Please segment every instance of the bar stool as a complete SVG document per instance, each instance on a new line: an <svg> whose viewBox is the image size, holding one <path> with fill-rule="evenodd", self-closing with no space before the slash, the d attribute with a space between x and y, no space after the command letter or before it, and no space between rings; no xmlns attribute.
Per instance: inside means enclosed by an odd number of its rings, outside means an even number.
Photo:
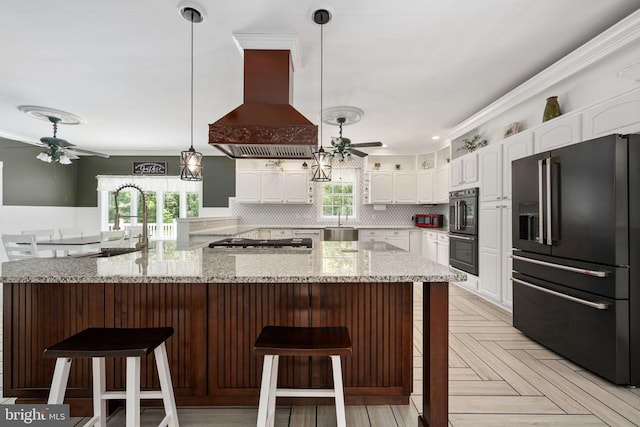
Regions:
<svg viewBox="0 0 640 427"><path fill-rule="evenodd" d="M257 423L257 427L274 426L276 401L276 396L291 397L335 397L337 423L338 427L346 427L345 407L340 356L347 356L352 354L352 345L348 329L344 327L302 327L264 326L254 345L254 354L259 355L264 355L264 360L259 405ZM331 358L332 365L334 389L286 389L277 387L278 369L279 356L327 356Z"/></svg>
<svg viewBox="0 0 640 427"><path fill-rule="evenodd" d="M174 331L172 327L161 327L157 328L92 328L86 329L44 350L44 358L57 358L49 397L48 404L63 404L71 365L71 357L91 357L93 369L93 397L94 415L84 426L90 426L96 424L102 427L106 426L106 400L115 399L126 399L126 426L131 427L138 427L140 423L140 399L163 399L166 416L159 425L179 426L165 343ZM126 357L126 392L115 391L106 392L105 357ZM154 351L161 391L140 391L140 370L141 358Z"/></svg>

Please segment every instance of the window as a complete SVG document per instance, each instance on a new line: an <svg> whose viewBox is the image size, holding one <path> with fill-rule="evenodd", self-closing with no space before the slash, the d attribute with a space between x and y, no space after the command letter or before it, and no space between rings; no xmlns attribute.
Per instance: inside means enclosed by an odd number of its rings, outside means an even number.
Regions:
<svg viewBox="0 0 640 427"><path fill-rule="evenodd" d="M355 171L340 171L337 178L333 181L323 184L321 188L321 198L322 202L320 215L321 219L337 219L339 216L343 218L349 217L355 219L357 215L357 204Z"/></svg>

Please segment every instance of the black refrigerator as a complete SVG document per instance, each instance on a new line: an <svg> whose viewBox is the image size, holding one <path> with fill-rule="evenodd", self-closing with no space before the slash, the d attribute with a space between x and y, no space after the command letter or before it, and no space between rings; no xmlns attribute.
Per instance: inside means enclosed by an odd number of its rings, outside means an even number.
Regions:
<svg viewBox="0 0 640 427"><path fill-rule="evenodd" d="M610 135L520 159L512 162L513 240L513 325L523 333L570 360L617 384L640 384L640 135Z"/></svg>

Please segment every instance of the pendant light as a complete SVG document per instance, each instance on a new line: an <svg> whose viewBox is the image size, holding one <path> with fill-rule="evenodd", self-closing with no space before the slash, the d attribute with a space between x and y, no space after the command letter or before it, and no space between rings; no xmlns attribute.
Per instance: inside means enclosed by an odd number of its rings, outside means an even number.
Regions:
<svg viewBox="0 0 640 427"><path fill-rule="evenodd" d="M313 157L312 167L312 176L311 180L315 182L326 182L331 181L332 161L332 154L325 151L322 145L322 120L321 118L320 127L320 146L319 150L312 153ZM320 52L320 113L322 116L323 102L323 26L331 20L331 13L325 9L319 9L314 11L312 17L314 22L320 26L321 35Z"/></svg>
<svg viewBox="0 0 640 427"><path fill-rule="evenodd" d="M190 114L191 120L190 127L191 143L189 149L181 152L180 164L181 168L180 179L188 181L202 181L202 153L196 151L193 147L193 82L194 78L193 65L193 24L203 22L203 15L193 4L189 2L189 6L184 6L180 8L180 14L187 20L191 22L191 28L190 77L190 97L191 95Z"/></svg>

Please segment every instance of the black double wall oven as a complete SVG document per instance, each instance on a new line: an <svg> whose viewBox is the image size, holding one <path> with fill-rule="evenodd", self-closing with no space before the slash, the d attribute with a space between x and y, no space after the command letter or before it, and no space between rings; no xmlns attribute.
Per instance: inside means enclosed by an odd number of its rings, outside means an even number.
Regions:
<svg viewBox="0 0 640 427"><path fill-rule="evenodd" d="M513 324L525 334L576 363L615 383L640 385L640 221L640 135L610 135L517 160L512 163L513 205Z"/></svg>
<svg viewBox="0 0 640 427"><path fill-rule="evenodd" d="M454 191L449 193L449 262L452 267L474 275L478 275L478 198L479 188L471 188L467 189Z"/></svg>

